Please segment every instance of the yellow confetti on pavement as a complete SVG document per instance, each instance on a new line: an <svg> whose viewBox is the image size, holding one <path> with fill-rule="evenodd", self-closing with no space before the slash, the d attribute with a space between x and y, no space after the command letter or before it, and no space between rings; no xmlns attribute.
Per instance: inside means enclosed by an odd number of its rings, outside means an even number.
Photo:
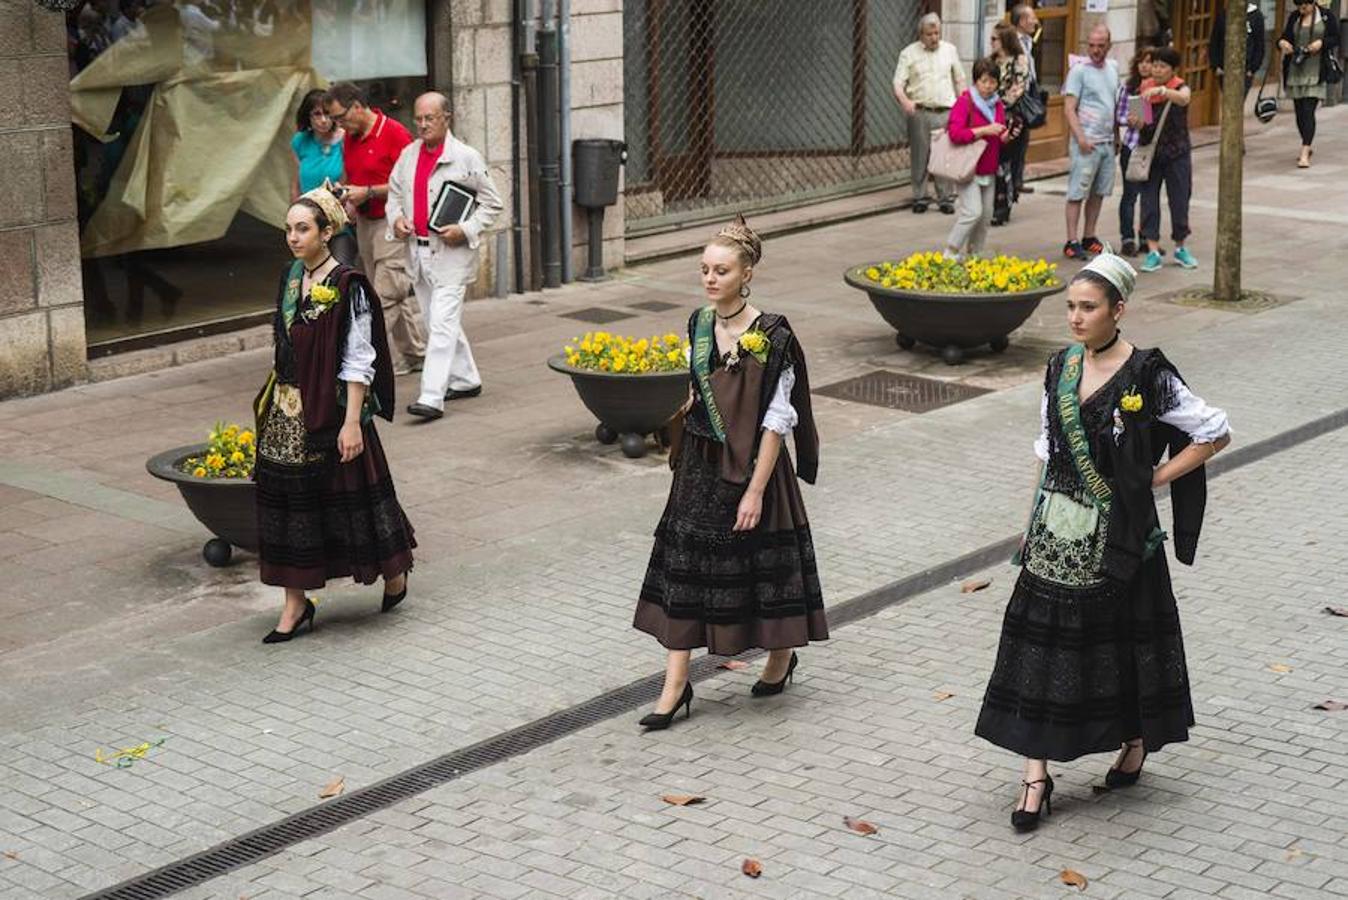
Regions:
<svg viewBox="0 0 1348 900"><path fill-rule="evenodd" d="M120 749L104 757L102 748L97 749L94 756L96 762L102 764L120 768L128 768L138 760L142 760L146 758L150 750L159 747L165 742L166 738L162 738L156 741L143 743L133 747Z"/></svg>

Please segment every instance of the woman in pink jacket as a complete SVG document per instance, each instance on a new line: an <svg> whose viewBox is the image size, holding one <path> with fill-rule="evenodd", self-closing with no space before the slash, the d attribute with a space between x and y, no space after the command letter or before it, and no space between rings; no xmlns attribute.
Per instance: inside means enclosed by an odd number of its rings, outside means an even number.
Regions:
<svg viewBox="0 0 1348 900"><path fill-rule="evenodd" d="M976 166L974 177L959 185L957 199L957 217L947 240L946 254L961 259L979 254L982 250L993 214L995 181L1002 145L1014 139L1020 127L1007 128L1005 107L998 96L998 65L992 58L981 58L973 66L973 87L961 94L949 114L947 133L952 143L959 145L985 140L986 146Z"/></svg>

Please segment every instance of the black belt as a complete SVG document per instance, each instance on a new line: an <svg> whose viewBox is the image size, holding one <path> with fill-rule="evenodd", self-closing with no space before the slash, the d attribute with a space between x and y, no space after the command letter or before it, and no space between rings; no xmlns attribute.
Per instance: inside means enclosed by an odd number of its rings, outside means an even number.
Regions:
<svg viewBox="0 0 1348 900"><path fill-rule="evenodd" d="M945 112L949 111L951 107L943 107L928 105L919 105L919 108L926 111Z"/></svg>
<svg viewBox="0 0 1348 900"><path fill-rule="evenodd" d="M431 243L429 238L416 237L415 240L417 246L428 247Z"/></svg>

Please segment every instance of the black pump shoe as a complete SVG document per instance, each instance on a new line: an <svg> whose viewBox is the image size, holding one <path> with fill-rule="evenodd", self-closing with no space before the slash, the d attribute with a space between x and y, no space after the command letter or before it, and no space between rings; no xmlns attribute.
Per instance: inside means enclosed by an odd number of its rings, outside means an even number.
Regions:
<svg viewBox="0 0 1348 900"><path fill-rule="evenodd" d="M773 683L766 682L761 679L755 682L751 689L752 696L757 697L777 695L783 692L788 682L793 682L793 675L798 663L798 656L793 650L786 673L780 681Z"/></svg>
<svg viewBox="0 0 1348 900"><path fill-rule="evenodd" d="M1137 769L1131 772L1124 771L1117 767L1112 767L1108 770L1105 780L1107 786L1112 789L1133 786L1138 782L1148 753L1144 745L1142 757ZM1137 746L1129 744L1129 752Z"/></svg>
<svg viewBox="0 0 1348 900"><path fill-rule="evenodd" d="M306 610L290 631L284 632L274 629L262 639L262 643L269 644L288 642L297 636L302 626L307 623L310 633L313 629L316 608L313 602L305 597Z"/></svg>
<svg viewBox="0 0 1348 900"><path fill-rule="evenodd" d="M392 594L384 593L381 606L381 613L387 613L396 607L406 598L408 590L407 581L407 576L404 574L404 588L396 594Z"/></svg>
<svg viewBox="0 0 1348 900"><path fill-rule="evenodd" d="M1045 819L1051 815L1051 800L1054 784L1052 777L1046 774L1045 778L1029 782L1021 781L1024 788L1024 798L1022 802L1022 807L1028 803L1028 797L1030 788L1038 784L1044 784L1041 800L1037 810L1030 812L1022 808L1013 811L1011 817L1012 824L1016 831L1022 833L1036 830L1039 824L1041 813Z"/></svg>
<svg viewBox="0 0 1348 900"><path fill-rule="evenodd" d="M676 714L682 706L685 710L685 719L691 716L691 705L694 695L691 682L686 682L685 687L679 699L671 710L665 713L649 713L637 723L649 731L663 730L669 728Z"/></svg>

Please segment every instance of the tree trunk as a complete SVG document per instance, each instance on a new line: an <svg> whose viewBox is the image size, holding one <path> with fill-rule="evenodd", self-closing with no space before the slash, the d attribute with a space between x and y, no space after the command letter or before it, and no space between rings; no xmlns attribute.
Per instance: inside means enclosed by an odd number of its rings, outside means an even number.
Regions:
<svg viewBox="0 0 1348 900"><path fill-rule="evenodd" d="M1225 25L1221 109L1220 156L1218 189L1217 231L1215 247L1213 295L1215 299L1234 302L1240 299L1241 292L1243 140L1246 52L1245 15L1246 0L1227 0Z"/></svg>

